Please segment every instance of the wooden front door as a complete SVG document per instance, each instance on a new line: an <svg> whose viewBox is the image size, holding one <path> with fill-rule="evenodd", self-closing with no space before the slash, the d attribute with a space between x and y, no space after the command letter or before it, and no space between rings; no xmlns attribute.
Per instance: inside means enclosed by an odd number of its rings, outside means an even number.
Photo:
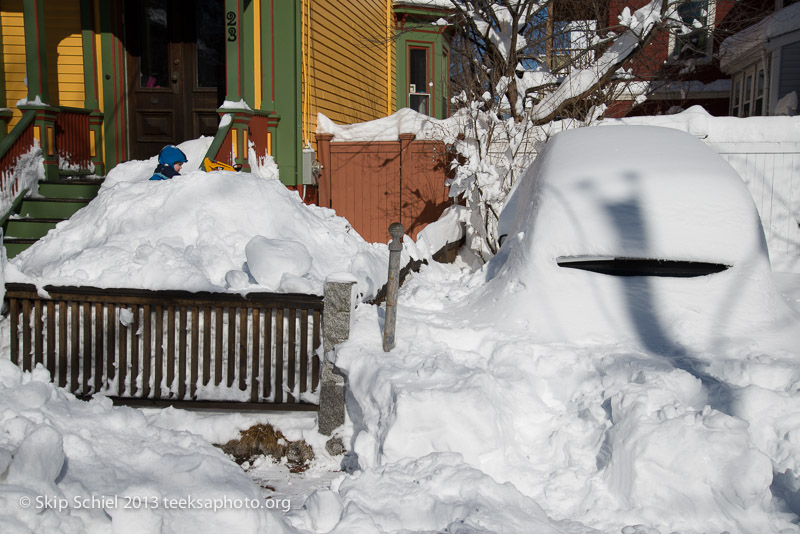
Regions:
<svg viewBox="0 0 800 534"><path fill-rule="evenodd" d="M223 102L225 93L225 47L224 0L127 0L125 4L128 89L128 101L130 153L133 159L146 159L158 153L163 146L216 133L219 119L216 110Z"/></svg>

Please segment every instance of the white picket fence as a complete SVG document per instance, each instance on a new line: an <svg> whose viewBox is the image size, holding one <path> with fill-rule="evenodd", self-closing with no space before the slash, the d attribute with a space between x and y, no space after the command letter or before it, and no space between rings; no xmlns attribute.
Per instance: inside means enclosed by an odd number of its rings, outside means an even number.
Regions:
<svg viewBox="0 0 800 534"><path fill-rule="evenodd" d="M793 257L800 256L800 142L793 143L783 142L765 143L708 142L709 146L727 160L743 179L752 194L759 212L771 255L779 254Z"/></svg>

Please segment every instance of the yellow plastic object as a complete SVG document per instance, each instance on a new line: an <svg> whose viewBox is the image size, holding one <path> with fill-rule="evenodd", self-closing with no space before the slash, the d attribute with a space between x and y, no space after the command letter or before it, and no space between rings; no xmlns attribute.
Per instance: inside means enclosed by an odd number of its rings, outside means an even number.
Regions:
<svg viewBox="0 0 800 534"><path fill-rule="evenodd" d="M205 171L208 172L220 170L235 171L240 171L242 167L241 163L233 166L227 164L219 161L213 160L207 157L203 160L203 166Z"/></svg>

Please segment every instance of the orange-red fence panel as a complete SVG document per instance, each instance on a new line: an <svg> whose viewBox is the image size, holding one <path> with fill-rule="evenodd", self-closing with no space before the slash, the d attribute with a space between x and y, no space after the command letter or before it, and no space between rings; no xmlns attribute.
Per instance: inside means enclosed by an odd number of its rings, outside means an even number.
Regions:
<svg viewBox="0 0 800 534"><path fill-rule="evenodd" d="M425 225L435 221L451 203L445 183L448 176L446 145L439 141L414 140L414 135L405 134L397 141L363 142L333 142L330 134L319 134L317 138L322 171L319 181L319 202L321 206L333 208L340 216L347 218L353 227L366 241L385 242L389 239L387 228L393 222L401 222L406 229L406 233L414 238Z"/></svg>

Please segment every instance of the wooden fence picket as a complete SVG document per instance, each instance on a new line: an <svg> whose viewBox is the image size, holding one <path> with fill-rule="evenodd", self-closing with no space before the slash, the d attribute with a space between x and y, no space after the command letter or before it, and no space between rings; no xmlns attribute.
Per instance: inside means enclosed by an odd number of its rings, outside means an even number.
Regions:
<svg viewBox="0 0 800 534"><path fill-rule="evenodd" d="M54 382L79 396L87 397L99 393L128 402L140 401L150 403L203 402L216 405L231 403L302 409L316 409L311 394L319 391L319 360L316 352L321 343L322 297L311 295L260 293L241 295L76 287L46 287L47 297L40 295L34 286L23 284L6 284L6 297L9 301L11 360L27 371L40 364L50 371Z"/></svg>

